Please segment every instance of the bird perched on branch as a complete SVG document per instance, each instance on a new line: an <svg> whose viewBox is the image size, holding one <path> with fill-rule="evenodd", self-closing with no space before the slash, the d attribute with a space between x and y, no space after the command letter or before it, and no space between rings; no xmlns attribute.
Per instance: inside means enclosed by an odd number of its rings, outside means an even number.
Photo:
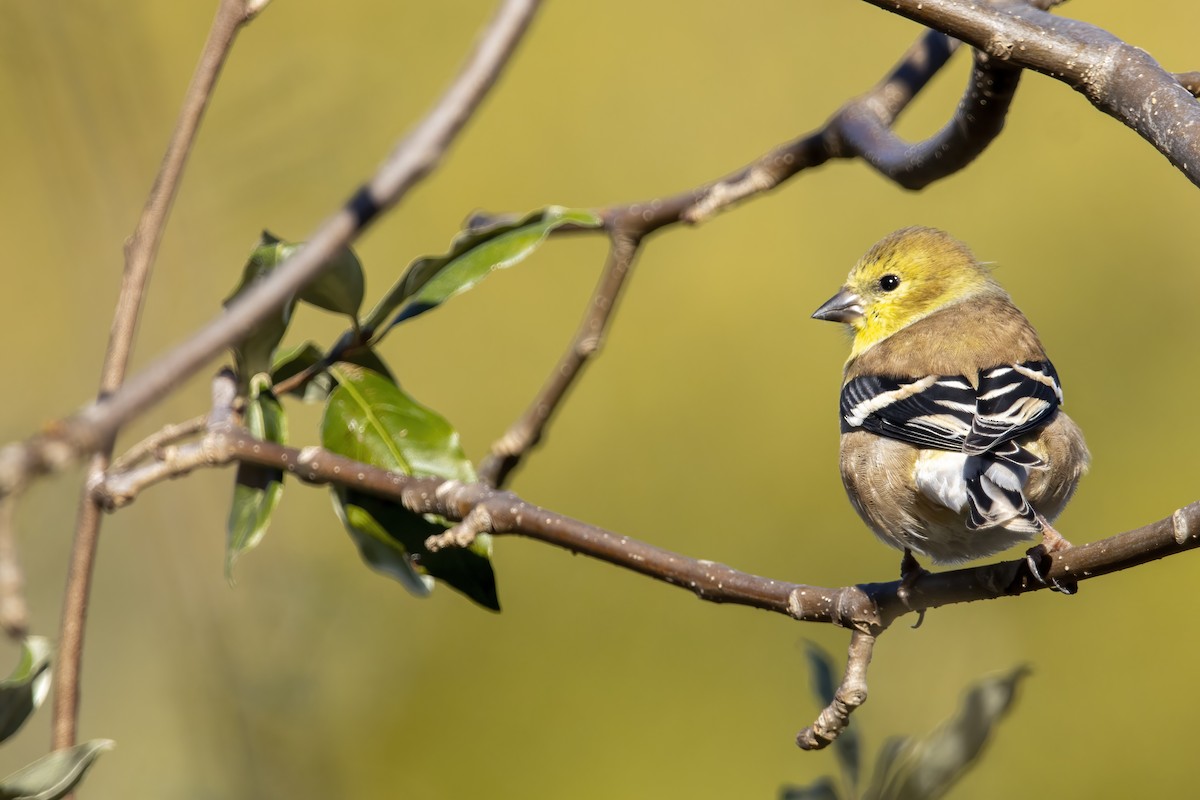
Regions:
<svg viewBox="0 0 1200 800"><path fill-rule="evenodd" d="M1080 428L1060 410L1063 391L1034 329L989 272L964 245L938 229L915 227L894 232L873 246L852 269L842 290L815 311L813 318L845 323L853 330L853 347L845 369L840 405L842 481L858 514L883 541L906 552L902 573L918 570L909 550L937 562L960 562L992 555L1041 534L1045 554L1071 546L1050 524L1068 502L1090 461ZM1031 550L1030 566L1041 576Z"/></svg>

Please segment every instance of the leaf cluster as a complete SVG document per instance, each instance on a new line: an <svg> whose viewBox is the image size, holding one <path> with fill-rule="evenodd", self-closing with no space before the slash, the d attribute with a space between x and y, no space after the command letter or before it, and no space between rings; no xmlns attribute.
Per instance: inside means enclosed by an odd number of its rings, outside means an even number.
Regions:
<svg viewBox="0 0 1200 800"><path fill-rule="evenodd" d="M235 364L244 396L243 423L254 437L284 445L289 435L282 395L325 405L319 433L321 446L328 451L405 475L475 482L475 469L462 450L457 432L447 420L409 395L377 349L379 342L397 326L431 310L476 285L494 271L518 264L542 244L551 231L562 226L597 227L601 220L589 211L547 207L518 218L495 220L460 231L444 254L414 260L369 313L359 318L366 285L361 262L350 249L337 254L314 281L234 346ZM425 540L448 529L452 523L434 515L413 513L398 503L339 486L331 490L334 509L368 567L399 582L414 595L426 596L440 580L486 608L499 611L490 537L479 535L469 547L429 551ZM261 542L281 498L285 474L280 470L242 464L238 468L227 528L226 569L230 577L237 559ZM352 325L331 348L323 349L311 341L281 350L297 302L348 316ZM285 241L265 232L249 257L228 305L304 245Z"/></svg>

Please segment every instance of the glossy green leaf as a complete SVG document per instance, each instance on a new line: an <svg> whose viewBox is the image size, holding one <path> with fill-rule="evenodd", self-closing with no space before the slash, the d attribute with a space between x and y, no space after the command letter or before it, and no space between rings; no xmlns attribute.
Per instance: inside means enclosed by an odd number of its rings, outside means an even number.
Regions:
<svg viewBox="0 0 1200 800"><path fill-rule="evenodd" d="M21 643L21 656L12 674L0 684L0 741L4 741L17 732L44 700L49 690L50 676L49 668L52 645L48 638L37 636L27 636Z"/></svg>
<svg viewBox="0 0 1200 800"><path fill-rule="evenodd" d="M809 663L812 689L822 707L826 706L833 700L838 684L837 674L832 660L826 651L812 641L806 643L806 656ZM856 730L852 727L847 727L831 745L847 783L852 788L857 787L861 770L861 743Z"/></svg>
<svg viewBox="0 0 1200 800"><path fill-rule="evenodd" d="M1019 683L1030 671L1022 666L1005 675L986 678L970 687L957 714L923 739L909 739L884 750L870 787L864 797L873 800L929 800L945 796L975 763L1001 720L1012 706Z"/></svg>
<svg viewBox="0 0 1200 800"><path fill-rule="evenodd" d="M0 800L56 800L65 796L73 790L101 753L112 748L114 744L112 740L98 739L50 753L6 777L0 783Z"/></svg>
<svg viewBox="0 0 1200 800"><path fill-rule="evenodd" d="M233 345L238 374L244 386L248 384L250 376L270 370L274 352L285 335L295 304L293 299L275 313L264 319L241 340ZM281 260L279 253L280 240L265 230L244 268L241 281L224 303L227 308L230 303L271 272Z"/></svg>
<svg viewBox="0 0 1200 800"><path fill-rule="evenodd" d="M409 475L439 477L474 482L475 472L459 446L458 434L443 417L417 403L386 376L358 365L339 362L330 371L338 385L329 398L321 427L321 444L328 450L353 459ZM443 581L487 608L498 609L494 575L490 564L491 538L483 534L468 548L448 548L432 554L423 547L426 537L444 531L449 523L433 516L413 514L398 504L341 488L334 492L335 508L368 565L395 579L420 596L429 593L428 575Z"/></svg>
<svg viewBox="0 0 1200 800"><path fill-rule="evenodd" d="M432 309L451 297L472 287L493 271L515 265L535 250L553 229L568 224L584 227L598 227L603 221L591 211L552 206L534 212L521 219L504 221L484 227L462 231L453 241L449 252L439 256L423 257L413 262L404 274L366 318L363 327L374 332L396 311L390 327Z"/></svg>
<svg viewBox="0 0 1200 800"><path fill-rule="evenodd" d="M278 469L243 463L238 466L232 505L227 525L226 576L231 579L234 564L241 555L259 544L265 534L271 517L281 498L283 486L283 472ZM272 392L269 377L263 374L252 377L244 419L247 430L257 439L285 445L287 437L286 417L281 405Z"/></svg>
<svg viewBox="0 0 1200 800"><path fill-rule="evenodd" d="M469 483L475 479L473 467L461 449L458 434L443 417L419 404L385 376L358 365L339 362L329 370L339 385L330 396L321 427L322 444L325 448L350 458L406 474L450 478Z"/></svg>

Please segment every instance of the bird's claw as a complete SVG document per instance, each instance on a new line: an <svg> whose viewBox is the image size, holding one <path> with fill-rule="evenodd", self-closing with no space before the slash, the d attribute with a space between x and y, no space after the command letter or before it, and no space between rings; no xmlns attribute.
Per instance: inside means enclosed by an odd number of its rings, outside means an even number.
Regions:
<svg viewBox="0 0 1200 800"><path fill-rule="evenodd" d="M924 620L926 608L914 608L911 602L912 590L918 580L929 573L917 562L910 549L905 548L901 563L901 581L896 595L907 608L917 611L919 616L916 622L912 627L915 629L920 627Z"/></svg>
<svg viewBox="0 0 1200 800"><path fill-rule="evenodd" d="M1047 578L1046 573L1052 565L1052 552L1042 543L1028 550L1025 561L1032 578L1042 585L1065 595L1075 595L1078 591L1078 582L1073 580L1064 580L1057 578Z"/></svg>

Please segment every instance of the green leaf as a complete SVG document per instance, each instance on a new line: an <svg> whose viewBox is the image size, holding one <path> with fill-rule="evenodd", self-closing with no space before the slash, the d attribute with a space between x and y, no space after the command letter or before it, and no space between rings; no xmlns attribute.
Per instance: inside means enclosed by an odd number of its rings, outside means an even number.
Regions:
<svg viewBox="0 0 1200 800"><path fill-rule="evenodd" d="M322 362L326 355L312 342L305 343L277 353L272 373L272 383L276 385ZM305 402L325 402L336 383L328 371L321 371L300 385L288 390L288 394L299 397ZM342 355L340 360L368 368L394 381L391 370L377 353L369 346L361 345L352 348Z"/></svg>
<svg viewBox="0 0 1200 800"><path fill-rule="evenodd" d="M329 370L339 385L330 396L321 427L322 444L325 448L350 458L409 475L443 477L468 482L475 481L474 469L460 447L458 434L443 417L417 403L388 378L370 369L340 361Z"/></svg>
<svg viewBox="0 0 1200 800"><path fill-rule="evenodd" d="M431 515L414 514L396 503L348 490L335 493L335 505L340 503L348 531L356 543L365 562L374 569L397 580L414 595L420 597L428 595L432 589L432 578L440 580L490 610L500 610L494 573L490 565L491 537L482 534L469 548L450 547L431 553L425 549L424 542L430 536L444 532L448 526L445 521Z"/></svg>
<svg viewBox="0 0 1200 800"><path fill-rule="evenodd" d="M227 525L226 576L231 579L234 564L241 555L260 543L281 497L283 486L283 471L278 469L243 463L237 469L233 501ZM281 444L286 443L287 435L286 417L281 405L272 392L269 376L258 374L251 379L250 392L244 419L247 429L256 439Z"/></svg>
<svg viewBox="0 0 1200 800"><path fill-rule="evenodd" d="M591 211L550 206L516 220L507 220L484 227L462 231L455 237L447 254L420 258L412 263L404 274L366 318L364 328L375 332L393 312L397 312L389 328L435 307L451 297L472 287L493 271L514 265L536 250L553 229L568 224L584 227L599 227L603 221ZM378 331L379 337L385 332L385 328Z"/></svg>
<svg viewBox="0 0 1200 800"><path fill-rule="evenodd" d="M476 474L460 448L458 434L443 417L417 403L387 377L362 366L340 362L329 370L339 386L330 395L321 426L321 442L327 450L365 463L409 475L439 477L473 483ZM396 579L417 595L429 594L428 575L443 581L487 608L498 609L494 575L490 564L491 538L483 534L469 548L447 548L431 554L424 546L425 539L450 527L445 520L429 515L414 514L396 503L341 488L334 492L335 508L367 564Z"/></svg>
<svg viewBox="0 0 1200 800"><path fill-rule="evenodd" d="M43 702L49 690L50 674L49 668L52 645L48 638L37 636L28 636L21 642L21 657L12 674L0 684L0 741L7 740L21 728L24 723Z"/></svg>
<svg viewBox="0 0 1200 800"><path fill-rule="evenodd" d="M260 372L268 372L271 366L274 352L287 330L295 304L294 300L290 300L278 311L264 319L241 340L232 346L235 356L238 374L244 386L248 383L249 377ZM226 307L256 283L268 275L281 261L279 249L282 242L265 230L244 268L241 280L236 288L223 303Z"/></svg>
<svg viewBox="0 0 1200 800"><path fill-rule="evenodd" d="M833 662L828 653L814 642L808 641L806 645L806 656L809 663L812 689L822 707L827 706L834 698L838 683ZM861 743L856 730L848 726L831 745L847 783L852 789L857 787L861 772Z"/></svg>
<svg viewBox="0 0 1200 800"><path fill-rule="evenodd" d="M945 796L977 760L998 724L1012 706L1019 683L1029 672L1028 667L1022 666L1005 675L986 678L970 687L956 716L944 723L924 739L911 739L884 750L870 787L864 797L874 800L929 800Z"/></svg>
<svg viewBox="0 0 1200 800"><path fill-rule="evenodd" d="M58 800L72 791L101 753L112 748L115 744L112 740L97 739L69 748L52 752L4 778L0 783L0 800Z"/></svg>
<svg viewBox="0 0 1200 800"><path fill-rule="evenodd" d="M367 498L337 486L332 493L335 511L358 547L362 558L371 568L398 581L412 594L419 597L429 596L433 588L434 578L423 573L418 568L403 545L382 526L368 510L361 507Z"/></svg>
<svg viewBox="0 0 1200 800"><path fill-rule="evenodd" d="M365 291L365 280L362 265L355 253L350 248L342 248L327 263L320 273L297 293L297 299L319 308L349 316L356 326ZM302 248L304 243L281 242L278 246L280 261L289 257Z"/></svg>
<svg viewBox="0 0 1200 800"><path fill-rule="evenodd" d="M341 362L364 368L378 374L394 385L397 383L391 370L372 347L365 345L352 348L342 355ZM470 468L470 462L466 463Z"/></svg>
<svg viewBox="0 0 1200 800"><path fill-rule="evenodd" d="M271 373L272 384L276 386L321 362L324 354L313 342L307 341L293 347L276 353ZM321 372L296 387L289 389L287 393L309 403L325 401L332 388L332 381L327 372Z"/></svg>

